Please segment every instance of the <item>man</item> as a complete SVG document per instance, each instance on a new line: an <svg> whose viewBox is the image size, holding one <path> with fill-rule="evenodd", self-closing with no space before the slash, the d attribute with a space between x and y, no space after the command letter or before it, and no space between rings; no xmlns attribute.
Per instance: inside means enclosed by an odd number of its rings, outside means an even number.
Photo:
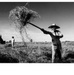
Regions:
<svg viewBox="0 0 74 75"><path fill-rule="evenodd" d="M15 41L14 36L12 36L12 49L14 46Z"/></svg>
<svg viewBox="0 0 74 75"><path fill-rule="evenodd" d="M58 36L60 35L54 35L52 32L44 30L45 29L39 29L45 34L49 34L51 36L52 40L52 62L56 62L57 57L58 59L58 61L61 62L62 58L61 54L61 50L62 50L60 38L64 37L62 36L64 35Z"/></svg>
<svg viewBox="0 0 74 75"><path fill-rule="evenodd" d="M57 36L57 33L61 31L57 30L57 29L61 28L55 24L52 25L47 28L51 28L52 29L54 33L51 32L39 27L32 23L28 22L29 24L39 29L45 34L49 34L51 36L52 40L52 62L56 62L57 57L58 58L58 62L61 62L62 61L62 57L61 52L62 50L60 38L64 37L62 36L64 35L60 35L58 34Z"/></svg>

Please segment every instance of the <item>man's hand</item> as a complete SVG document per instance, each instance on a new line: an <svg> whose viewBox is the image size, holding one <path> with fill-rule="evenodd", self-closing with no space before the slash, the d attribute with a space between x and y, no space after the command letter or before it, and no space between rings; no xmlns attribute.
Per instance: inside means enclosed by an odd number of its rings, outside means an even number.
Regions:
<svg viewBox="0 0 74 75"><path fill-rule="evenodd" d="M47 31L42 28L41 27L41 30L45 35Z"/></svg>
<svg viewBox="0 0 74 75"><path fill-rule="evenodd" d="M44 32L45 31L42 27L41 30L42 31Z"/></svg>
<svg viewBox="0 0 74 75"><path fill-rule="evenodd" d="M41 27L41 31L45 34L49 34L49 32L45 30L42 28Z"/></svg>

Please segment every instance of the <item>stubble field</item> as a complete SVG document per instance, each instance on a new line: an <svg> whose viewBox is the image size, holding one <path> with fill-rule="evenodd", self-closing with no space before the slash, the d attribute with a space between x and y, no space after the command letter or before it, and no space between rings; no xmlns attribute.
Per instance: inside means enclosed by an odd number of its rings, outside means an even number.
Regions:
<svg viewBox="0 0 74 75"><path fill-rule="evenodd" d="M24 44L20 43L16 43L13 49L10 44L8 45L9 44L4 45L0 45L0 63L51 63L52 58L51 60L52 54L51 43L45 42L31 42L33 43L29 42L27 44L27 48L22 45ZM74 42L66 41L64 42L62 42L62 62L61 63L74 63ZM55 63L59 63L58 61Z"/></svg>

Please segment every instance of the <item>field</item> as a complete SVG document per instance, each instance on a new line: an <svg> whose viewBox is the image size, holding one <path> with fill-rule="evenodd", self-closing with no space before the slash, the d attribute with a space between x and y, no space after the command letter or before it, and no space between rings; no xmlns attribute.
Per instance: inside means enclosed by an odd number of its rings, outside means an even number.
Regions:
<svg viewBox="0 0 74 75"><path fill-rule="evenodd" d="M4 45L0 45L0 63L51 63L51 58L52 54L51 47L51 43L45 42L31 42L33 43L29 42L27 44L27 48L23 46L24 45L20 42L21 43L16 43L14 47L15 48L11 48L11 45L9 44ZM62 42L62 59L63 59L61 63L73 63L74 61L74 42L68 41L64 41L66 42ZM56 63L59 63L57 60Z"/></svg>

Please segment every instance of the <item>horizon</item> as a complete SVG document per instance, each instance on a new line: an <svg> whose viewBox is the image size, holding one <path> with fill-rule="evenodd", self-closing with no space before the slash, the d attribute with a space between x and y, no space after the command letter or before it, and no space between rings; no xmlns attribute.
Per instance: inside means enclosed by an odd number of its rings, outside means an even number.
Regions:
<svg viewBox="0 0 74 75"><path fill-rule="evenodd" d="M31 23L33 23L40 27L41 27L49 31L48 26L49 26L54 23L55 23L60 26L60 29L61 33L65 36L61 39L59 40L64 41L74 41L74 34L73 36L74 28L74 20L73 22L74 18L74 2L30 2L27 7L28 8L33 10L37 12L38 12L41 17L42 18L34 19L36 20ZM0 2L0 34L2 35L3 39L7 41L11 40L12 36L14 36L16 41L18 42L18 41L20 42L21 41L21 37L18 31L10 21L8 17L9 15L10 10L11 10L17 6L24 6L26 2ZM48 41L46 42L51 42L51 37L48 35L43 34L40 30L32 26L28 25L27 32L30 38L33 39L34 42L40 42L44 41L42 42ZM28 41L30 41L26 38L25 36L25 40Z"/></svg>

